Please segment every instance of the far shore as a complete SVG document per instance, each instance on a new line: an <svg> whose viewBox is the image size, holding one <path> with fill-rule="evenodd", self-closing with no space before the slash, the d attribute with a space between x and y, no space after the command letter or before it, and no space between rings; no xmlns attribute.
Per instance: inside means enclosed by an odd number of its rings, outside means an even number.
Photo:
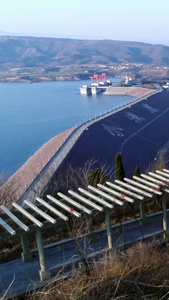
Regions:
<svg viewBox="0 0 169 300"><path fill-rule="evenodd" d="M0 83L27 83L29 84L34 83L49 82L66 81L79 81L86 80L90 79L88 77L81 79L83 78L75 77L76 76L68 77L64 77L60 76L55 79L49 78L44 76L42 77L41 77L35 80L22 79L16 78L11 78L13 77L9 78L3 79L0 78Z"/></svg>
<svg viewBox="0 0 169 300"><path fill-rule="evenodd" d="M37 83L52 82L65 81L80 81L83 79L71 79L67 80L69 79L59 80L51 80L53 79L49 80L38 80L34 81L24 80L19 80L15 79L17 80L0 80L0 83L26 83L30 84Z"/></svg>
<svg viewBox="0 0 169 300"><path fill-rule="evenodd" d="M54 77L50 77L42 76L36 77L36 79L30 79L16 77L12 77L0 78L0 83L26 83L30 84L33 83L50 82L67 81L82 81L89 80L89 75L86 76L82 78L78 76L74 75L75 76L60 76L62 75ZM111 78L115 78L120 79L122 78L118 76L112 77L111 75ZM27 77L29 78L29 76Z"/></svg>

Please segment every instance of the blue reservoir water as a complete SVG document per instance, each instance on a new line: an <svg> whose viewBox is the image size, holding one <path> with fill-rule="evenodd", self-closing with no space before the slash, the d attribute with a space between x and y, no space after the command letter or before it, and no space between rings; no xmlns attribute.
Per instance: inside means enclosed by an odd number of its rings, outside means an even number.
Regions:
<svg viewBox="0 0 169 300"><path fill-rule="evenodd" d="M88 81L75 81L71 82L53 82L29 84L23 83L1 83L0 86L0 174L4 174L7 178L12 174L32 155L47 141L58 134L72 127L97 116L131 101L131 97L125 96L108 96L104 95L90 96L81 96L79 90L79 86L91 83Z"/></svg>

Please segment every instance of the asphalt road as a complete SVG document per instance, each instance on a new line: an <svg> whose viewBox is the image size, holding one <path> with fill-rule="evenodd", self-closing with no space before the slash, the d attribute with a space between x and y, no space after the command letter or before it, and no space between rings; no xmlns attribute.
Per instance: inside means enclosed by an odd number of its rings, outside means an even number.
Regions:
<svg viewBox="0 0 169 300"><path fill-rule="evenodd" d="M150 97L146 100L141 101L118 112L108 117L89 126L88 129L83 132L74 146L70 151L61 166L62 171L66 169L69 164L74 168L83 167L86 162L92 160L96 161L94 167L100 167L101 163L105 163L109 166L114 166L115 156L117 152L121 152L126 175L128 177L132 177L136 166L138 166L141 172L146 172L147 167L157 158L157 153L169 140L169 93L164 91Z"/></svg>
<svg viewBox="0 0 169 300"><path fill-rule="evenodd" d="M39 262L38 253L35 254L31 262L24 263L21 259L17 259L6 263L0 264L0 300L8 297L13 297L17 295L20 295L27 291L33 290L49 282L41 282L39 279ZM118 247L127 243L132 243L144 238L146 238L159 233L162 232L162 214L156 214L156 215L148 217L148 222L143 225L139 225L139 221L130 222L125 225L125 222L121 227L122 231L117 231L117 227L112 225L112 238L114 246ZM53 276L54 276L53 280L59 279L60 277L65 275L72 270L72 264L76 265L81 258L81 256L77 250L73 241L68 244L66 244L62 250L57 247L51 249L45 250L46 261L47 263L47 269L51 271ZM93 253L98 253L103 250L107 248L107 236L106 229L102 229L96 237L94 241L88 244L86 239L81 239L80 244L81 249L88 255ZM4 294L6 297L3 298ZM169 227L169 220L168 225Z"/></svg>

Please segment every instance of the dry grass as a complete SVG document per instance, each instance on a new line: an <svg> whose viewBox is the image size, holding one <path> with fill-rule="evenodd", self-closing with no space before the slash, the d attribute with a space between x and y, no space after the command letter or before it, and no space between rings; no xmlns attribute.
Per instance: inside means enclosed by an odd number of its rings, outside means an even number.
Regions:
<svg viewBox="0 0 169 300"><path fill-rule="evenodd" d="M169 160L169 143L166 143L165 147L161 148L158 152L156 156L156 158L153 163L151 163L145 171L145 173L148 173L149 171L154 172L157 170L160 170L161 171L168 166Z"/></svg>
<svg viewBox="0 0 169 300"><path fill-rule="evenodd" d="M155 245L137 244L126 251L126 253L114 254L105 257L100 261L96 263L89 276L81 274L62 282L48 285L44 288L30 295L26 295L24 299L31 300L98 300L133 299L156 299L160 300L169 299L169 255L168 250L169 246L162 247L161 245Z"/></svg>

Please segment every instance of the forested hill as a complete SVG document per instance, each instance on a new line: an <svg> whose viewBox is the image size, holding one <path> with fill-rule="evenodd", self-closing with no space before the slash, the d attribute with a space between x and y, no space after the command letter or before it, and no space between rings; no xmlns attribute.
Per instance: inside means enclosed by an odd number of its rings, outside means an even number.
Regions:
<svg viewBox="0 0 169 300"><path fill-rule="evenodd" d="M137 42L106 40L84 40L53 38L22 37L11 36L0 36L0 64L9 63L13 63L24 66L35 66L44 64L54 62L58 65L87 64L98 64L121 63L123 62L128 63L141 63L159 65L169 65L169 47L162 45L154 45L145 43Z"/></svg>

